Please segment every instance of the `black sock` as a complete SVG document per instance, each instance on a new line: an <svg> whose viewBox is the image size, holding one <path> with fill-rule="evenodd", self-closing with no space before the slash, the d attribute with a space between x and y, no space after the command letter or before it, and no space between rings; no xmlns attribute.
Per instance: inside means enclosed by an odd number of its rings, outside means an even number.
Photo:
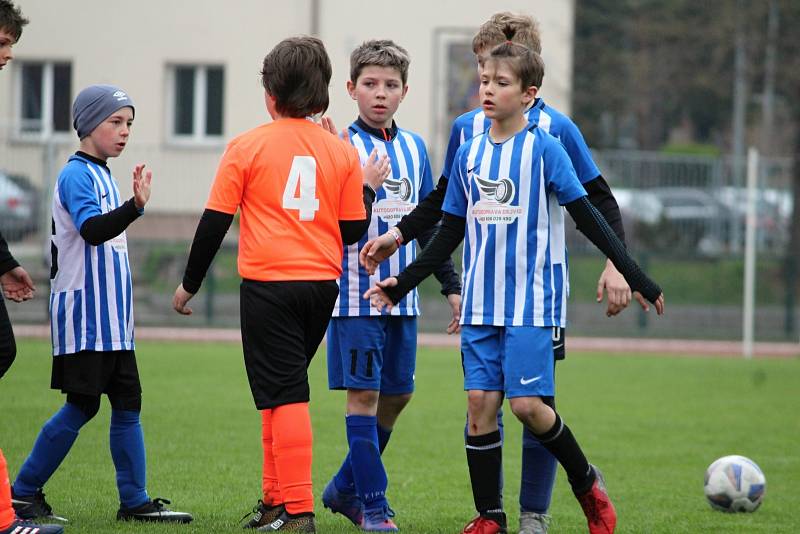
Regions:
<svg viewBox="0 0 800 534"><path fill-rule="evenodd" d="M595 479L595 475L580 447L569 428L556 412L556 419L552 428L541 435L534 433L545 448L550 451L566 471L570 485L576 495L582 495L590 489Z"/></svg>
<svg viewBox="0 0 800 534"><path fill-rule="evenodd" d="M466 451L474 501L476 509L482 516L495 520L505 527L505 519L500 491L500 484L502 469L502 446L500 430L477 436L466 436Z"/></svg>

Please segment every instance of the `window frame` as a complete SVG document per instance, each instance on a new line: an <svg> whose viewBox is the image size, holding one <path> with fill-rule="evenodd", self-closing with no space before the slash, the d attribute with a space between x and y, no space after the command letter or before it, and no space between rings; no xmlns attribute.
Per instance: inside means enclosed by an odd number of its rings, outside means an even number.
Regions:
<svg viewBox="0 0 800 534"><path fill-rule="evenodd" d="M65 142L73 140L72 117L71 103L73 99L74 63L71 59L51 59L21 58L14 61L15 76L14 87L14 121L13 138L18 141L44 143L51 141ZM22 127L25 122L34 120L23 118L24 78L23 69L26 65L42 65L41 98L41 117L38 121L40 125L39 131L27 131ZM70 106L68 110L69 114L69 126L67 130L60 131L54 129L53 115L55 100L55 65L68 65L70 70L69 97Z"/></svg>
<svg viewBox="0 0 800 534"><path fill-rule="evenodd" d="M170 145L182 147L216 147L225 144L225 63L205 63L171 62L166 65L167 73L166 96L166 137ZM192 68L194 75L194 100L192 108L192 134L176 134L176 96L177 72L178 68ZM221 134L207 134L208 73L209 69L221 69L222 73L221 130Z"/></svg>

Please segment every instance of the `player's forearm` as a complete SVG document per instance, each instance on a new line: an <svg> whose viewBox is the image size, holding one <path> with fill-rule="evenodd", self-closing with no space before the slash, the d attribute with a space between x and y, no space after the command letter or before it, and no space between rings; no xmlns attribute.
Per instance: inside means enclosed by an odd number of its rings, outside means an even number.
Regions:
<svg viewBox="0 0 800 534"><path fill-rule="evenodd" d="M612 192L610 187L601 174L596 178L584 184L590 202L601 213L622 243L625 244L625 233L621 213L617 202Z"/></svg>
<svg viewBox="0 0 800 534"><path fill-rule="evenodd" d="M409 242L419 237L421 233L427 229L432 228L442 217L442 206L447 188L448 180L446 177L442 176L439 180L436 188L432 191L408 214L403 217L396 226L401 231L404 242Z"/></svg>
<svg viewBox="0 0 800 534"><path fill-rule="evenodd" d="M569 203L565 207L577 224L578 229L610 259L619 272L623 275L633 291L638 291L650 301L654 302L662 292L660 287L646 275L628 254L623 244L616 235L598 210L589 201L585 196Z"/></svg>
<svg viewBox="0 0 800 534"><path fill-rule="evenodd" d="M439 282L441 286L441 293L446 296L452 294L461 294L461 279L454 267L454 263L451 256L448 256L446 260L437 267L433 274ZM417 239L421 249L425 248L433 238L440 228L439 223L433 227L427 229L420 234Z"/></svg>
<svg viewBox="0 0 800 534"><path fill-rule="evenodd" d="M365 220L353 221L339 221L339 225L342 241L346 245L350 245L356 243L368 230L372 215L372 205L376 197L375 192L366 184L363 188L363 199L366 215Z"/></svg>
<svg viewBox="0 0 800 534"><path fill-rule="evenodd" d="M5 274L20 265L14 258L9 249L4 237L0 233L0 275Z"/></svg>
<svg viewBox="0 0 800 534"><path fill-rule="evenodd" d="M127 229L128 226L141 215L134 202L133 197L115 209L104 214L91 217L82 224L80 230L81 237L93 246L98 246L118 236Z"/></svg>
<svg viewBox="0 0 800 534"><path fill-rule="evenodd" d="M441 226L429 244L409 266L397 276L397 286L385 288L384 292L397 304L405 295L431 274L448 258L463 240L466 222L465 218L445 213L442 219Z"/></svg>
<svg viewBox="0 0 800 534"><path fill-rule="evenodd" d="M198 292L205 277L212 261L233 221L234 215L212 210L206 209L201 217L193 240L182 283L184 289L190 293L194 294Z"/></svg>

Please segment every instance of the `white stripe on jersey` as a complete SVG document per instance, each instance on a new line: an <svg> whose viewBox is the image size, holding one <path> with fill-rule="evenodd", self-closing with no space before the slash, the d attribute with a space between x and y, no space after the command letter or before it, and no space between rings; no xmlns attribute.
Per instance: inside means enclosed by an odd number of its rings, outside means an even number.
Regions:
<svg viewBox="0 0 800 534"><path fill-rule="evenodd" d="M525 210L518 219L518 226L515 261L515 300L514 313L512 321L512 326L522 326L528 293L527 279L528 263L528 237L527 232L522 230L528 227L529 210ZM532 178L531 174L532 165L526 162L521 168L519 198L530 198L530 189ZM533 152L535 136L527 136L523 146L523 153L529 159ZM523 279L526 283L520 283Z"/></svg>
<svg viewBox="0 0 800 534"><path fill-rule="evenodd" d="M552 117L543 110L541 110L538 117L537 122L538 127L549 134L552 121Z"/></svg>
<svg viewBox="0 0 800 534"><path fill-rule="evenodd" d="M544 173L544 162L540 157L539 166L539 180L538 217L536 234L537 244L533 281L534 285L533 319L535 324L539 325L544 324L544 279L543 272L547 254L547 248L549 237L549 218L547 197Z"/></svg>

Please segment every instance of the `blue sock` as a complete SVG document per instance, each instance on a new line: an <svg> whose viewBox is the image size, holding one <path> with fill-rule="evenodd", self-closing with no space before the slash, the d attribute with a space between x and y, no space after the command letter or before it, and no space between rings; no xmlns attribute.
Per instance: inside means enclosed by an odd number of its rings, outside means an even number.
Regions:
<svg viewBox="0 0 800 534"><path fill-rule="evenodd" d="M355 482L353 478L351 459L351 455L349 451L339 471L334 477L334 482L338 492L345 493L356 494ZM378 444L379 452L382 454L391 436L392 430L376 425L377 430Z"/></svg>
<svg viewBox="0 0 800 534"><path fill-rule="evenodd" d="M14 491L16 495L25 496L33 495L38 489L42 488L65 458L78 435L80 429L88 420L83 411L75 405L66 402L65 405L48 420L42 428L31 452L21 468L14 483Z"/></svg>
<svg viewBox="0 0 800 534"><path fill-rule="evenodd" d="M347 436L350 447L350 462L356 490L364 505L365 510L379 509L388 506L385 494L388 482L385 470L382 464L378 442L377 423L377 417L371 416L349 415L346 419Z"/></svg>
<svg viewBox="0 0 800 534"><path fill-rule="evenodd" d="M546 514L550 505L557 467L557 462L555 458L540 442L529 429L524 428L523 433L522 468L519 503L522 511Z"/></svg>
<svg viewBox="0 0 800 534"><path fill-rule="evenodd" d="M112 409L110 429L110 448L112 457L116 470L116 479L122 507L130 509L138 507L149 501L149 497L146 491L146 464L143 434L138 411L129 411Z"/></svg>

